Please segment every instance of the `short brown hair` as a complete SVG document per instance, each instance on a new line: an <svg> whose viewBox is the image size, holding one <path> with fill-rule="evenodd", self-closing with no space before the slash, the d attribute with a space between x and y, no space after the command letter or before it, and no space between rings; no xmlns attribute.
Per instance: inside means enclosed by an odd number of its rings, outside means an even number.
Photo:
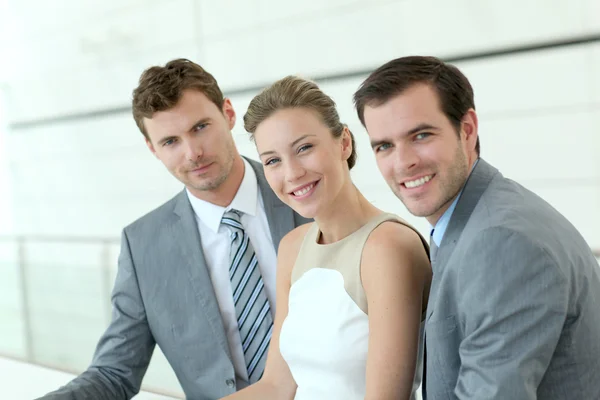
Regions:
<svg viewBox="0 0 600 400"><path fill-rule="evenodd" d="M152 118L154 113L171 109L175 106L182 96L183 92L188 89L194 89L200 91L222 111L224 100L223 94L214 77L199 65L189 60L180 58L168 62L164 67L154 66L145 70L140 77L138 86L133 90L132 109L134 119L138 127L149 141L149 137L143 123L143 118Z"/></svg>
<svg viewBox="0 0 600 400"><path fill-rule="evenodd" d="M341 123L334 100L323 92L314 82L294 76L288 76L274 83L252 99L243 118L245 129L253 136L259 124L277 111L292 108L305 108L315 111L330 130L333 136L337 138L341 136L344 129L348 126ZM357 157L355 141L351 131L352 152L347 161L350 170L355 164Z"/></svg>
<svg viewBox="0 0 600 400"><path fill-rule="evenodd" d="M354 95L354 101L360 121L365 127L364 114L365 105L379 106L416 84L423 83L431 85L436 91L440 101L441 109L459 133L462 119L469 109L475 109L473 88L467 78L457 67L446 63L435 57L415 56L409 56L392 60L375 70L361 85ZM476 153L480 153L479 137L476 146Z"/></svg>

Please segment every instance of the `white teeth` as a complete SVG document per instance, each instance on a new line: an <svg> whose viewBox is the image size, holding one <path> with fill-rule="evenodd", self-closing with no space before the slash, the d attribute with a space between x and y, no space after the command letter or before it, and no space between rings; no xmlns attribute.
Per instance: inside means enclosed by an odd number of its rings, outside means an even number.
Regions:
<svg viewBox="0 0 600 400"><path fill-rule="evenodd" d="M415 188L423 185L430 180L433 176L434 175L430 175L413 181L408 181L403 184L408 188Z"/></svg>
<svg viewBox="0 0 600 400"><path fill-rule="evenodd" d="M307 193L314 187L314 183L298 191L294 191L293 194L296 196L301 196Z"/></svg>

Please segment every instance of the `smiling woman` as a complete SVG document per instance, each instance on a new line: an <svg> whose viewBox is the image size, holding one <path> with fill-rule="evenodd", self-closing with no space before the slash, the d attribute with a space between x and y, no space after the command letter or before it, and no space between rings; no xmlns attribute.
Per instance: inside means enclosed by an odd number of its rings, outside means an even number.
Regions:
<svg viewBox="0 0 600 400"><path fill-rule="evenodd" d="M244 118L245 126L255 141L268 183L279 198L300 214L314 219L314 223L301 226L284 237L279 248L277 283L277 309L269 354L263 378L257 383L234 395L229 399L285 399L306 400L318 398L354 400L390 398L412 399L420 383L421 369L420 323L431 278L425 240L404 220L375 208L353 184L349 172L356 160L354 139L346 125L340 122L335 103L313 82L290 76L275 83L253 99Z"/></svg>

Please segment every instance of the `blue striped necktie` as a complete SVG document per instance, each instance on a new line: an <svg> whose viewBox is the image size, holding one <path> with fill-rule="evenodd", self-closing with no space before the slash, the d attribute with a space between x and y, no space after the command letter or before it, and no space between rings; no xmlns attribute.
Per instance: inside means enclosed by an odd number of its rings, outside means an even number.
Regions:
<svg viewBox="0 0 600 400"><path fill-rule="evenodd" d="M245 360L250 384L259 380L263 373L267 356L267 352L273 329L273 320L255 252L247 234L240 221L240 212L236 210L230 210L224 214L221 222L230 228L231 234L230 266L229 273L232 288L238 326L240 333Z"/></svg>

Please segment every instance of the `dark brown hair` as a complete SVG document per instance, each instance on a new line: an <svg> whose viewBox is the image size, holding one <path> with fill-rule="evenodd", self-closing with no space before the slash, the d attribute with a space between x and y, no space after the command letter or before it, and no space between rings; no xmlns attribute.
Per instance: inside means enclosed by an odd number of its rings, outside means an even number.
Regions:
<svg viewBox="0 0 600 400"><path fill-rule="evenodd" d="M441 109L459 133L462 119L469 109L475 109L473 88L467 78L457 67L446 63L435 57L409 56L392 60L375 70L361 85L354 95L354 103L361 123L365 126L364 115L365 106L379 106L416 84L423 83L431 85L435 90L439 98ZM480 153L479 137L476 146L476 153Z"/></svg>
<svg viewBox="0 0 600 400"><path fill-rule="evenodd" d="M304 108L313 110L330 130L333 136L337 138L341 136L343 131L347 126L341 122L333 99L324 93L314 82L294 76L287 76L271 85L253 98L243 119L245 129L253 136L258 125L278 110L294 108ZM347 162L350 169L355 165L357 157L355 141L351 131L352 152Z"/></svg>
<svg viewBox="0 0 600 400"><path fill-rule="evenodd" d="M192 89L200 91L222 111L224 100L223 94L214 77L199 65L189 60L181 58L168 62L164 67L158 66L151 67L144 71L140 77L138 87L133 90L132 110L134 119L138 127L145 137L149 140L143 121L144 118L151 118L154 113L171 109L177 104L185 90Z"/></svg>

